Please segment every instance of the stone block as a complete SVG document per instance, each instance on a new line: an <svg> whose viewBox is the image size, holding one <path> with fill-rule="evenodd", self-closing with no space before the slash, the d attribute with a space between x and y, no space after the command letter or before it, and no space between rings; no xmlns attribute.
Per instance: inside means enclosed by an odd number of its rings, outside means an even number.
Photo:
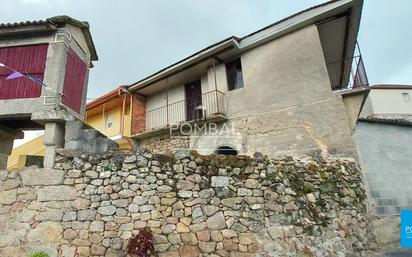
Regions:
<svg viewBox="0 0 412 257"><path fill-rule="evenodd" d="M104 222L102 221L92 221L89 228L89 231L94 232L103 232L104 230Z"/></svg>
<svg viewBox="0 0 412 257"><path fill-rule="evenodd" d="M61 248L61 257L74 257L76 252L76 247L64 245L62 245Z"/></svg>
<svg viewBox="0 0 412 257"><path fill-rule="evenodd" d="M212 216L208 217L206 221L207 227L211 230L218 230L225 229L226 227L226 223L225 218L222 212L218 212Z"/></svg>
<svg viewBox="0 0 412 257"><path fill-rule="evenodd" d="M55 209L50 209L39 213L35 216L35 220L38 221L61 221L63 216L63 211Z"/></svg>
<svg viewBox="0 0 412 257"><path fill-rule="evenodd" d="M82 129L83 127L83 123L79 121L67 121L65 125L65 141L79 140L80 139L83 137Z"/></svg>
<svg viewBox="0 0 412 257"><path fill-rule="evenodd" d="M60 186L50 186L39 189L38 194L38 201L44 202L45 201L64 201L75 200L77 196L77 192L75 188L70 186L62 185Z"/></svg>
<svg viewBox="0 0 412 257"><path fill-rule="evenodd" d="M229 186L229 177L225 176L212 176L211 179L211 186L214 187L225 187Z"/></svg>
<svg viewBox="0 0 412 257"><path fill-rule="evenodd" d="M187 245L179 247L179 251L180 257L198 257L199 255L199 248L196 246L185 246Z"/></svg>
<svg viewBox="0 0 412 257"><path fill-rule="evenodd" d="M0 204L4 204L9 205L15 203L17 199L17 191L18 190L15 189L11 190L0 192Z"/></svg>
<svg viewBox="0 0 412 257"><path fill-rule="evenodd" d="M256 257L256 254L255 253L239 252L235 251L231 251L229 257Z"/></svg>
<svg viewBox="0 0 412 257"><path fill-rule="evenodd" d="M22 180L22 184L25 186L50 185L56 185L63 184L64 176L64 171L62 170L50 169L25 169L19 172L20 175Z"/></svg>
<svg viewBox="0 0 412 257"><path fill-rule="evenodd" d="M84 136L85 140L93 140L97 138L102 135L102 134L95 129L87 129L83 131Z"/></svg>
<svg viewBox="0 0 412 257"><path fill-rule="evenodd" d="M55 222L51 222L45 221L47 222L42 222L38 224L35 228L29 231L27 235L27 241L28 243L39 244L59 244L61 241L63 233L63 229L61 225L59 223Z"/></svg>

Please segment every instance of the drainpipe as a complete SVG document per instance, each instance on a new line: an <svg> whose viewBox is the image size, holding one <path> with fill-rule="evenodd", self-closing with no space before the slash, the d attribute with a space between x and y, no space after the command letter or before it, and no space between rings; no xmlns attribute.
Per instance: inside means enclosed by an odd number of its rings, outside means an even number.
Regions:
<svg viewBox="0 0 412 257"><path fill-rule="evenodd" d="M168 97L168 80L166 77L165 81L166 93L166 117L167 115L166 120L166 126L170 125L169 124L169 112L168 108L169 110Z"/></svg>
<svg viewBox="0 0 412 257"><path fill-rule="evenodd" d="M122 89L120 86L118 90L118 94L122 99L122 105L121 116L120 129L120 133L122 140L124 137L124 118L125 110L126 98L126 94L122 94Z"/></svg>
<svg viewBox="0 0 412 257"><path fill-rule="evenodd" d="M219 108L218 94L217 89L216 71L215 59L213 56L213 66L214 78L215 90L216 102L217 108L217 112L220 113Z"/></svg>
<svg viewBox="0 0 412 257"><path fill-rule="evenodd" d="M126 89L122 87L120 87L118 93L119 97L123 98L122 99L121 121L121 125L120 126L121 130L120 131L121 139L123 139L127 141L134 150L136 147L136 142L133 141L132 138L124 136L125 117L126 106L126 102L129 95L130 102L129 107L130 122L132 123L132 102L133 100L132 93Z"/></svg>
<svg viewBox="0 0 412 257"><path fill-rule="evenodd" d="M104 129L106 129L106 121L105 117L106 119L105 107L106 103L103 103L103 105L102 110L103 108L102 113L103 111L102 120L104 125Z"/></svg>

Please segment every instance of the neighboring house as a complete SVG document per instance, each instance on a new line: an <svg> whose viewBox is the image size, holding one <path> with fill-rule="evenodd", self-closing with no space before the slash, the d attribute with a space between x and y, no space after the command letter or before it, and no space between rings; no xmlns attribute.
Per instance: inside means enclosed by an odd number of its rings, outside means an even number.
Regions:
<svg viewBox="0 0 412 257"><path fill-rule="evenodd" d="M118 143L120 148L127 149L131 148L128 138L130 136L131 118L132 96L124 91L124 87L120 87L88 103L86 107L85 122L92 127L108 137ZM33 164L33 156L44 156L45 152L45 147L43 143L44 137L40 136L18 147L14 148L9 158L7 167L8 169L21 168Z"/></svg>
<svg viewBox="0 0 412 257"><path fill-rule="evenodd" d="M34 157L43 157L45 153L46 146L44 144L44 136L39 136L13 149L8 159L7 165L7 169L11 169L22 168L27 166L31 166L31 163L27 160Z"/></svg>
<svg viewBox="0 0 412 257"><path fill-rule="evenodd" d="M128 139L130 136L131 118L132 96L124 91L124 87L120 87L88 103L86 109L86 117L85 122L89 125L117 143L118 143L120 148L130 148L131 146Z"/></svg>
<svg viewBox="0 0 412 257"><path fill-rule="evenodd" d="M376 85L371 87L370 92L358 121L355 133L360 157L362 164L362 169L365 174L369 195L372 200L372 213L379 215L399 215L401 209L412 209L412 189L411 185L412 177L412 104L411 100L412 94L412 86L408 85Z"/></svg>
<svg viewBox="0 0 412 257"><path fill-rule="evenodd" d="M387 118L394 119L407 120L412 121L412 85L384 85L376 85L372 86L368 97L362 110L360 117L363 118L373 117L374 118Z"/></svg>
<svg viewBox="0 0 412 257"><path fill-rule="evenodd" d="M216 153L247 154L262 152L273 155L278 154L307 154L316 151L334 155L356 157L356 148L352 135L355 124L368 91L368 83L361 56L356 41L361 15L363 0L335 0L307 9L241 38L233 36L210 46L129 86L128 90L138 97L137 102L146 108L132 113L133 118L142 121L132 125L132 137L138 140L141 146L148 148L155 152L164 153L170 152L177 148L187 148L194 149L204 154ZM195 133L194 124L204 129Z"/></svg>

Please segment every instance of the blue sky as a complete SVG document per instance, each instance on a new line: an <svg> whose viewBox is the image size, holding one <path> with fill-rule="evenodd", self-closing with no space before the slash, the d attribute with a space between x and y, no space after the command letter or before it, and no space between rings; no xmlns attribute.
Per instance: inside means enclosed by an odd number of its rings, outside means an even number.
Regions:
<svg viewBox="0 0 412 257"><path fill-rule="evenodd" d="M153 0L147 1L125 0L119 1L103 0L0 0L0 22L12 22L25 20L42 19L61 14L66 14L78 19L89 21L100 60L95 63L95 68L91 71L89 85L89 98L97 97L122 84L130 84L213 43L232 35L243 36L282 18L309 7L326 1L308 0L210 0L204 1L182 0ZM365 0L359 37L359 41L364 58L365 64L371 84L387 83L412 84L412 31L409 27L412 22L412 0Z"/></svg>

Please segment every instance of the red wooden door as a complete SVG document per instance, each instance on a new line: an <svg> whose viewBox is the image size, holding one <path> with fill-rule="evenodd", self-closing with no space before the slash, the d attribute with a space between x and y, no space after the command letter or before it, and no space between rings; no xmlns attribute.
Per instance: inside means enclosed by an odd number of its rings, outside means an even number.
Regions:
<svg viewBox="0 0 412 257"><path fill-rule="evenodd" d="M4 48L0 48L0 62L20 72L28 74L43 81L47 54L48 44L40 44L38 45L34 45ZM0 100L10 99L33 98L40 97L41 93L41 85L32 81L25 77L15 78L17 79L5 80L5 79L12 71L3 67L0 67Z"/></svg>
<svg viewBox="0 0 412 257"><path fill-rule="evenodd" d="M63 91L62 102L73 110L79 113L81 108L82 101L82 97L86 78L87 66L74 51L70 48L68 52L64 84Z"/></svg>

